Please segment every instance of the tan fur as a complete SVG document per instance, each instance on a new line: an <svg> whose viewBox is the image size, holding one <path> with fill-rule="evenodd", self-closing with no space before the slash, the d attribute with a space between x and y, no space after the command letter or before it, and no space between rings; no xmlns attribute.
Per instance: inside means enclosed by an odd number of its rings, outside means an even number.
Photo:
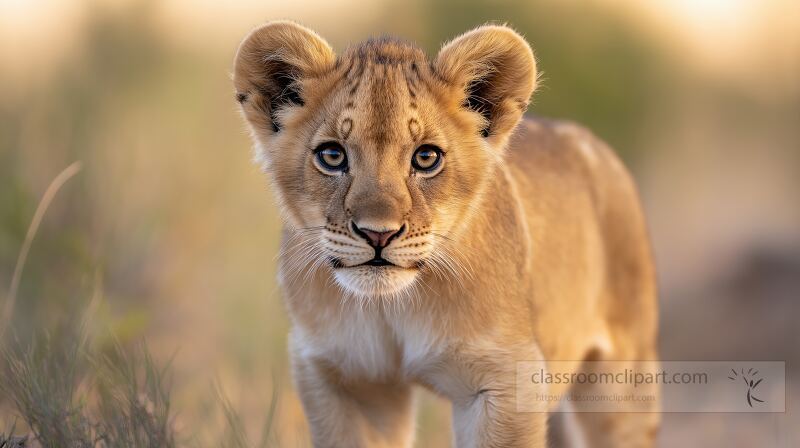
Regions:
<svg viewBox="0 0 800 448"><path fill-rule="evenodd" d="M399 447L413 444L412 384L421 384L453 402L455 444L460 447L545 446L546 414L516 412L514 379L517 360L575 360L575 370L583 359L655 360L657 309L655 280L645 223L632 179L611 150L587 131L570 123L521 118L536 84L536 64L530 46L507 26L483 26L449 42L432 62L413 45L389 39L371 40L336 57L328 44L312 31L290 22L272 22L250 33L235 58L234 84L261 161L272 182L285 222L279 275L293 326L289 344L294 376L309 422L315 447ZM657 426L656 414L581 414L589 446L650 446ZM351 223L377 231L405 229L382 253L394 266L356 266L373 258L374 250L352 230ZM314 148L326 141L338 141L347 151L349 171L335 175L323 173L314 163ZM411 156L420 144L435 144L445 152L442 170L431 177L411 169Z"/></svg>

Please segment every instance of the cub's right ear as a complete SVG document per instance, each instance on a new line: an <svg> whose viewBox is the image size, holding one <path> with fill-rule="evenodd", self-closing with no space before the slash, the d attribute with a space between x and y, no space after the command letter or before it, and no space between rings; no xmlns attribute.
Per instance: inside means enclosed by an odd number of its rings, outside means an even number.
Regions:
<svg viewBox="0 0 800 448"><path fill-rule="evenodd" d="M290 106L300 106L304 104L302 86L305 79L321 74L332 68L335 63L335 55L330 45L314 32L293 22L277 21L268 23L254 30L243 40L236 54L233 80L236 91L236 97L242 107L247 120L258 131L267 134L281 131L281 111Z"/></svg>
<svg viewBox="0 0 800 448"><path fill-rule="evenodd" d="M523 37L507 26L485 25L463 34L444 46L435 60L435 67L438 73L460 91L459 98L464 107L483 116L483 122L480 131L484 137L499 144L503 144L520 120L523 114L527 109L529 100L536 86L537 74L536 63L532 50Z"/></svg>

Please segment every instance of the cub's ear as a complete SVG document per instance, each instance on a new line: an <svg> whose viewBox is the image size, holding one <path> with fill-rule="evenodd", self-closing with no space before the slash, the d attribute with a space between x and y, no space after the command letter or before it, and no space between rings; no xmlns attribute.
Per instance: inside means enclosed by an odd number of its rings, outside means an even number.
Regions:
<svg viewBox="0 0 800 448"><path fill-rule="evenodd" d="M445 80L458 89L463 96L460 99L462 106L481 114L485 120L480 131L483 136L499 143L504 142L527 108L529 100L536 86L537 77L536 64L532 50L523 37L509 27L488 25L479 27L456 38L443 47L435 61L435 69Z"/></svg>
<svg viewBox="0 0 800 448"><path fill-rule="evenodd" d="M278 21L268 23L254 30L243 40L236 55L233 78L237 99L242 106L247 119L256 130L266 133L280 131L281 125L279 111L288 105L304 105L302 83L306 79L323 73L335 65L335 55L330 45L314 32L293 22Z"/></svg>

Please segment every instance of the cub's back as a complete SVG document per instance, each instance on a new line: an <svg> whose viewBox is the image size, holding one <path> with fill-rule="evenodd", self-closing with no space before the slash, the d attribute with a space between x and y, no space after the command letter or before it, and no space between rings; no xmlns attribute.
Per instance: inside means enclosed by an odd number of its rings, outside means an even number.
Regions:
<svg viewBox="0 0 800 448"><path fill-rule="evenodd" d="M641 328L643 338L654 338L656 325L656 284L648 233L637 190L631 175L611 148L585 128L570 122L527 117L520 124L510 142L506 160L515 181L528 223L532 245L532 277L539 293L534 300L548 303L537 308L563 322L563 313L574 316L574 325L579 326L589 322L599 313L608 317L607 322Z"/></svg>

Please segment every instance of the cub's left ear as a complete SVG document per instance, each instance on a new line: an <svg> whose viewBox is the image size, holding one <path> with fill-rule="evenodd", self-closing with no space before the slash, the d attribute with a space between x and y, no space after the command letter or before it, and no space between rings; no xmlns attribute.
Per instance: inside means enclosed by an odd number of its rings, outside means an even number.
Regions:
<svg viewBox="0 0 800 448"><path fill-rule="evenodd" d="M335 54L326 41L309 29L289 21L273 21L253 30L242 42L236 55L233 79L238 100L242 106L246 118L256 130L268 136L280 131L282 127L281 113L288 106L303 106L304 100L303 84L306 80L324 73L335 65Z"/></svg>
<svg viewBox="0 0 800 448"><path fill-rule="evenodd" d="M498 143L504 142L516 125L527 108L529 100L536 86L537 75L536 64L532 50L523 37L509 27L488 25L479 27L456 38L443 47L435 61L435 68L442 77L460 91L464 95L460 99L462 106L481 114L484 119L480 131L483 136Z"/></svg>

